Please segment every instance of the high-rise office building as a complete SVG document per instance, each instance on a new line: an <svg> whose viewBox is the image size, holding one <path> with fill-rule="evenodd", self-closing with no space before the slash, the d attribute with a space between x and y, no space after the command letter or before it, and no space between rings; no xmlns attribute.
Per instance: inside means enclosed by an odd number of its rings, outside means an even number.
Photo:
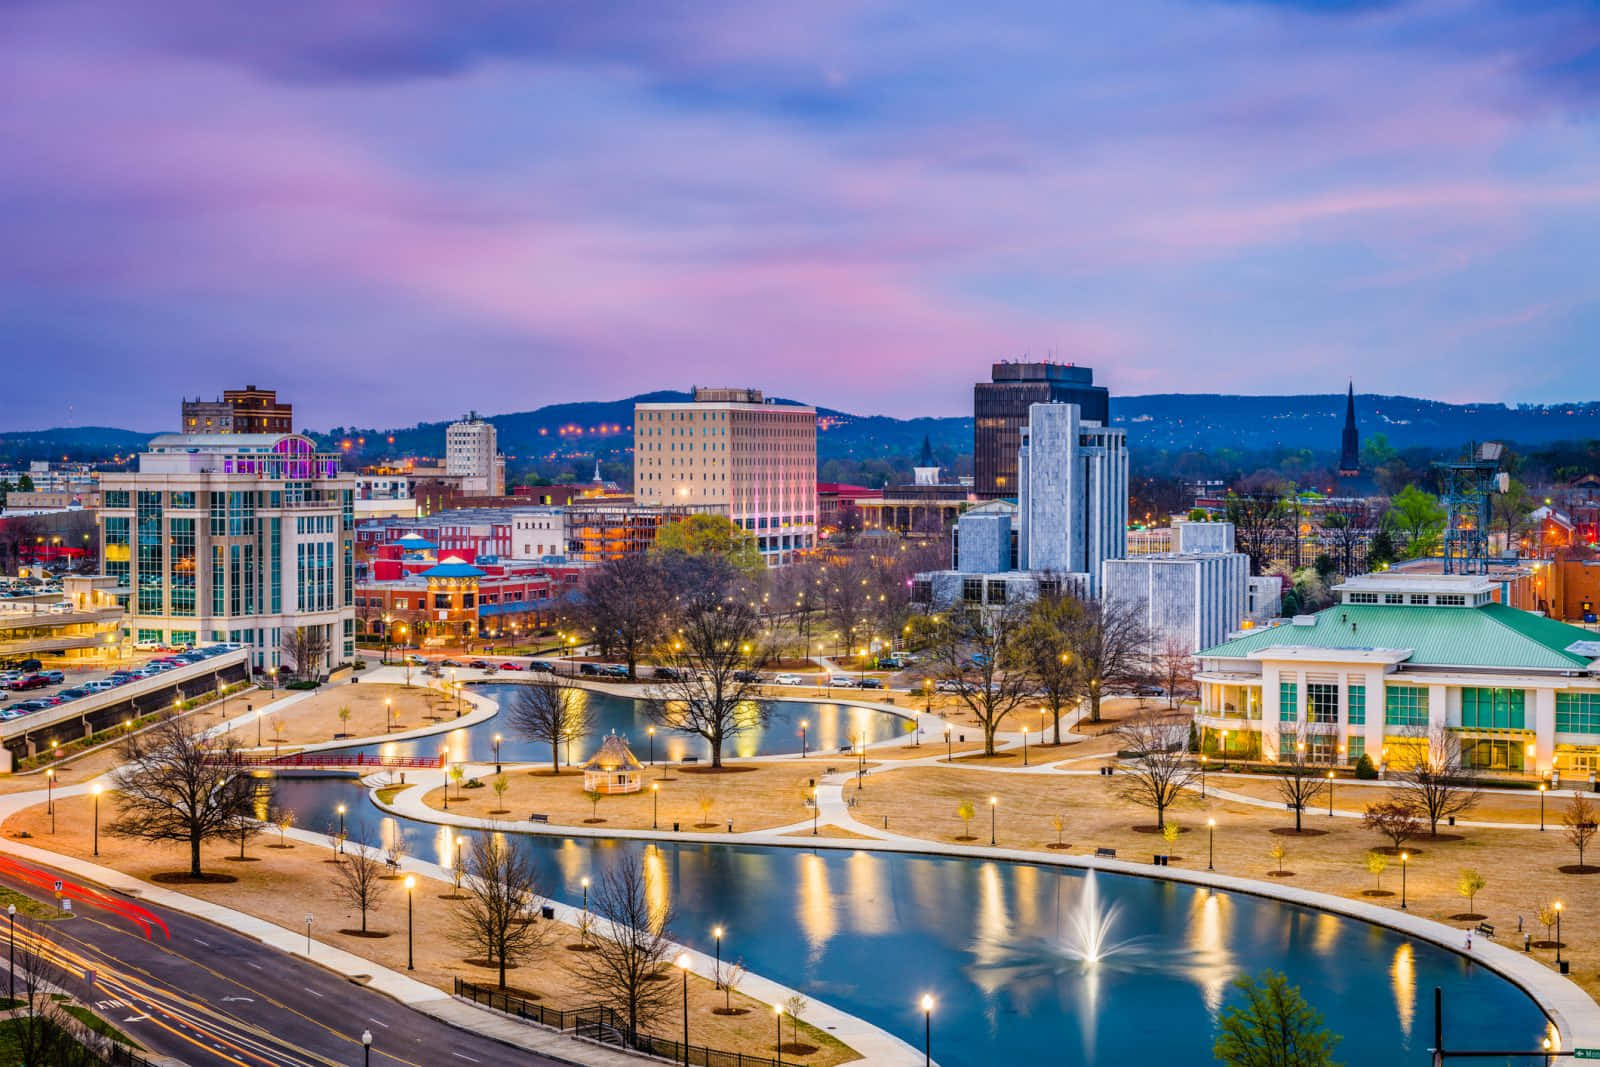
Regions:
<svg viewBox="0 0 1600 1067"><path fill-rule="evenodd" d="M461 491L468 495L504 496L504 461L497 451L497 430L493 424L471 411L465 419L451 424L446 430L446 476L461 478Z"/></svg>
<svg viewBox="0 0 1600 1067"><path fill-rule="evenodd" d="M637 503L723 510L736 525L752 534L769 565L791 562L795 554L815 547L817 530L816 457L816 413L813 407L765 402L759 389L695 389L693 401L637 404L634 419L634 492Z"/></svg>
<svg viewBox="0 0 1600 1067"><path fill-rule="evenodd" d="M240 390L225 390L221 400L205 401L198 398L192 401L185 399L182 404L180 432L188 434L289 434L293 432L292 404L278 401L275 390L258 389L254 384Z"/></svg>
<svg viewBox="0 0 1600 1067"><path fill-rule="evenodd" d="M1022 431L1017 477L1020 518L1019 567L1030 571L1087 574L1091 591L1097 590L1102 562L1126 554L1129 461L1125 430L1112 429L1082 417L1078 405L1067 403L1038 403L1030 406L1028 420Z"/></svg>
<svg viewBox="0 0 1600 1067"><path fill-rule="evenodd" d="M991 381L977 383L974 388L974 490L980 500L1017 496L1017 457L1030 406L1037 403L1076 404L1080 409L1080 419L1109 427L1109 396L1107 388L1093 385L1093 371L1086 367L1046 362L1028 363L1001 362L992 365Z"/></svg>
<svg viewBox="0 0 1600 1067"><path fill-rule="evenodd" d="M342 472L340 455L316 452L312 441L300 435L235 434L161 435L152 440L134 472L107 472L102 476L101 557L127 605L126 627L136 644L181 644L202 641L229 641L247 646L258 670L284 665L285 636L302 627L313 636L318 662L297 667L312 674L354 657L353 569L354 475Z"/></svg>

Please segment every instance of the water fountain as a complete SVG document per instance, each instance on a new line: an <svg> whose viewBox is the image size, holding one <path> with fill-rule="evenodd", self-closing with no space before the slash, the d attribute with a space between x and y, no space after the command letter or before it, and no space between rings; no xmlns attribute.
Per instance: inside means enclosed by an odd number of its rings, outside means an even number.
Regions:
<svg viewBox="0 0 1600 1067"><path fill-rule="evenodd" d="M1110 934L1115 921L1118 905L1101 906L1095 870L1091 868L1085 877L1078 904L1069 917L1062 947L1064 954L1087 965L1098 965L1106 956L1126 946L1110 942Z"/></svg>

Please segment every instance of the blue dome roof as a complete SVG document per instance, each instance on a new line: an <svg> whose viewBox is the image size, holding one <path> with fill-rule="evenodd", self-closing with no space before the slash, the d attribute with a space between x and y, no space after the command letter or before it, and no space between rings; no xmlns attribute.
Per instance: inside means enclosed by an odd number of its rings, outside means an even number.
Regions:
<svg viewBox="0 0 1600 1067"><path fill-rule="evenodd" d="M467 563L446 563L437 565L421 573L424 578L470 578L483 576L488 573Z"/></svg>

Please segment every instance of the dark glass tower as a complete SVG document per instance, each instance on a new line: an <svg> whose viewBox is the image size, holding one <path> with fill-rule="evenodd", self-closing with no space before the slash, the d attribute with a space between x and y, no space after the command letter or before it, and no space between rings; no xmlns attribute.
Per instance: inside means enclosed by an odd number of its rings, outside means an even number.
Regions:
<svg viewBox="0 0 1600 1067"><path fill-rule="evenodd" d="M1093 385L1093 369L1070 364L1001 362L992 365L991 381L974 385L974 489L981 500L1017 496L1018 452L1022 427L1027 424L1030 404L1054 402L1078 404L1081 418L1109 426L1109 393L1105 387Z"/></svg>
<svg viewBox="0 0 1600 1067"><path fill-rule="evenodd" d="M1356 420L1352 381L1347 390L1347 407L1342 435L1339 473L1340 477L1354 477L1360 475L1359 435L1356 426Z"/></svg>

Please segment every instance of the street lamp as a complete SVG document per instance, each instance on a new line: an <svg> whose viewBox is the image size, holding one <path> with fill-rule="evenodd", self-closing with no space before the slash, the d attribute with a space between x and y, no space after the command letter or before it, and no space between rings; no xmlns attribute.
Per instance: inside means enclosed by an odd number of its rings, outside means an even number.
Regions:
<svg viewBox="0 0 1600 1067"><path fill-rule="evenodd" d="M413 907L414 890L416 881L414 876L408 875L403 882L407 897L408 927L408 970L414 970L414 940Z"/></svg>
<svg viewBox="0 0 1600 1067"><path fill-rule="evenodd" d="M1208 871L1214 870L1214 839L1216 823L1214 818L1207 818L1208 836Z"/></svg>
<svg viewBox="0 0 1600 1067"><path fill-rule="evenodd" d="M339 816L339 827L338 854L342 856L342 849L346 834L345 825L345 817L347 809L345 804L342 803L337 806L336 810Z"/></svg>
<svg viewBox="0 0 1600 1067"><path fill-rule="evenodd" d="M947 744L947 763L953 763L953 751L951 746L952 732L951 727L947 725L945 729L945 737Z"/></svg>
<svg viewBox="0 0 1600 1067"><path fill-rule="evenodd" d="M805 720L801 720L800 727L802 742L802 751L801 758L805 760L807 752L807 738L808 722Z"/></svg>
<svg viewBox="0 0 1600 1067"><path fill-rule="evenodd" d="M1330 770L1327 774L1328 784L1328 817L1334 816L1334 781L1335 777L1334 772Z"/></svg>
<svg viewBox="0 0 1600 1067"><path fill-rule="evenodd" d="M713 928L716 952L716 961L714 973L714 988L721 990L720 975L720 946L724 931L723 927L719 925Z"/></svg>
<svg viewBox="0 0 1600 1067"><path fill-rule="evenodd" d="M590 884L590 878L584 875L580 880L583 897L583 928L586 940L588 925L588 896Z"/></svg>
<svg viewBox="0 0 1600 1067"><path fill-rule="evenodd" d="M496 769L496 774L500 774L502 770L500 755L500 748L503 736L497 733L493 737L493 746Z"/></svg>
<svg viewBox="0 0 1600 1067"><path fill-rule="evenodd" d="M15 920L17 912L15 904L7 906L10 923L10 940L8 973L9 983L9 990L8 995L10 1000L15 1001L15 975L16 971L15 962Z"/></svg>
<svg viewBox="0 0 1600 1067"><path fill-rule="evenodd" d="M649 739L649 765L653 766L653 755L654 739L656 731L654 726L647 727L647 732Z"/></svg>
<svg viewBox="0 0 1600 1067"><path fill-rule="evenodd" d="M652 830L659 829L658 815L659 809L659 783L652 783L651 787L652 791Z"/></svg>
<svg viewBox="0 0 1600 1067"><path fill-rule="evenodd" d="M1407 874L1409 855L1406 851L1401 853L1402 867L1402 901L1400 906L1402 910L1407 910Z"/></svg>
<svg viewBox="0 0 1600 1067"><path fill-rule="evenodd" d="M1202 788L1202 799L1205 799L1207 795L1206 776L1208 757L1204 754L1200 754L1199 761L1201 770Z"/></svg>
<svg viewBox="0 0 1600 1067"><path fill-rule="evenodd" d="M363 1031L361 1037L364 1053L364 1063L365 1067L370 1067L370 1057L373 1035L369 1029Z"/></svg>
<svg viewBox="0 0 1600 1067"><path fill-rule="evenodd" d="M1028 766L1029 762L1028 755L1028 726L1024 724L1021 730L1022 734L1023 746L1024 766Z"/></svg>
<svg viewBox="0 0 1600 1067"><path fill-rule="evenodd" d="M925 1067L931 1067L931 1012L933 1008L934 1001L931 995L924 994L921 1000L921 1007L925 1017Z"/></svg>
<svg viewBox="0 0 1600 1067"><path fill-rule="evenodd" d="M1553 906L1556 914L1556 955L1555 960L1558 966L1562 963L1561 953L1562 944L1561 933L1561 920L1563 909L1563 905L1561 901L1555 901Z"/></svg>
<svg viewBox="0 0 1600 1067"><path fill-rule="evenodd" d="M820 789L813 787L813 836L818 836L818 819L820 807Z"/></svg>
<svg viewBox="0 0 1600 1067"><path fill-rule="evenodd" d="M95 783L91 788L93 799L93 818L94 822L93 841L93 855L98 857L98 813L100 796L103 787L99 783Z"/></svg>
<svg viewBox="0 0 1600 1067"><path fill-rule="evenodd" d="M989 803L991 810L991 845L996 845L996 817L997 797L992 795L989 799Z"/></svg>
<svg viewBox="0 0 1600 1067"><path fill-rule="evenodd" d="M1545 794L1548 788L1546 784L1542 782L1538 785L1540 812L1539 829L1542 833L1545 829Z"/></svg>
<svg viewBox="0 0 1600 1067"><path fill-rule="evenodd" d="M775 1003L773 1007L775 1021L776 1039L776 1067L782 1067L782 1052L781 1029L782 1017L784 1010L783 1005ZM13 905L12 910L14 915L15 909Z"/></svg>
<svg viewBox="0 0 1600 1067"><path fill-rule="evenodd" d="M384 702L386 714L386 734L392 730L392 699L386 698Z"/></svg>
<svg viewBox="0 0 1600 1067"><path fill-rule="evenodd" d="M677 957L676 964L681 972L682 988L683 1046L683 1061L684 1067L689 1067L689 1020L687 982L687 977L690 965L690 958L686 952Z"/></svg>

